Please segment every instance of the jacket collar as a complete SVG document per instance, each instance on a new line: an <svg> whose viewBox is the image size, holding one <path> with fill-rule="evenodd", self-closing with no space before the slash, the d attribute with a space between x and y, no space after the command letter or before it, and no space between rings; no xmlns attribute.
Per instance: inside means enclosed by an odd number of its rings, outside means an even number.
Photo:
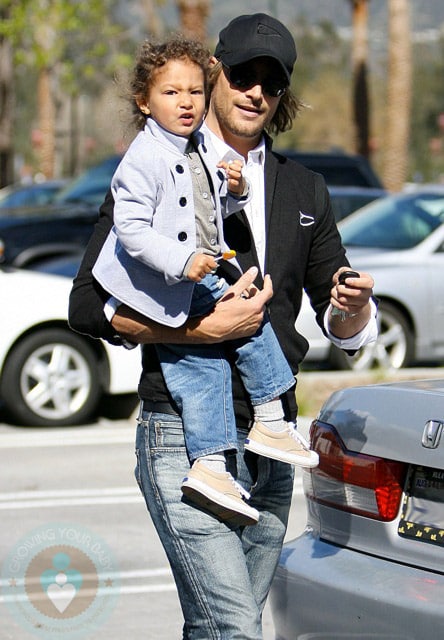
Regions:
<svg viewBox="0 0 444 640"><path fill-rule="evenodd" d="M145 129L156 141L170 149L174 147L179 153L183 155L187 148L189 141L189 136L179 136L168 131L162 127L149 116L146 120Z"/></svg>

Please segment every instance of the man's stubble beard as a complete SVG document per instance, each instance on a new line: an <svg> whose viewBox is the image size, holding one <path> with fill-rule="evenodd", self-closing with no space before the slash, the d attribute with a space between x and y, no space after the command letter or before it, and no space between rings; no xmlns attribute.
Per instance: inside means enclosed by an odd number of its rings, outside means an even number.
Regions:
<svg viewBox="0 0 444 640"><path fill-rule="evenodd" d="M226 130L230 135L246 139L257 140L261 137L268 122L264 118L259 122L248 122L237 119L230 113L226 114L226 110L222 108L219 108L216 101L213 105L213 110L221 131Z"/></svg>

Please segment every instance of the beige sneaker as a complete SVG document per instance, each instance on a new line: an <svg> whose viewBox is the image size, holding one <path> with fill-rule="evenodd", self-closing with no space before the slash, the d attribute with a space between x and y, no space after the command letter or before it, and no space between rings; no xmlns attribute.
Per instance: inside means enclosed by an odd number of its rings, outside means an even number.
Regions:
<svg viewBox="0 0 444 640"><path fill-rule="evenodd" d="M181 488L184 495L193 502L213 513L223 520L237 526L253 525L257 523L259 518L259 512L245 503L244 499L249 499L250 495L236 482L230 472L220 473L212 471L198 460L193 463L188 476L184 478Z"/></svg>
<svg viewBox="0 0 444 640"><path fill-rule="evenodd" d="M287 427L284 431L276 432L269 429L260 422L256 422L250 431L245 442L245 449L267 457L291 464L313 468L319 464L319 458L318 454L310 449L307 441L298 432L293 423L287 423Z"/></svg>

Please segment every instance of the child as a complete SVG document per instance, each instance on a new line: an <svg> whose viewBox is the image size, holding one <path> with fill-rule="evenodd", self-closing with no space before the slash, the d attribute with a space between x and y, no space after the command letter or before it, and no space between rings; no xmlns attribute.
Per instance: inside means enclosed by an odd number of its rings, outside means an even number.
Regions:
<svg viewBox="0 0 444 640"><path fill-rule="evenodd" d="M200 129L205 110L206 73L209 54L198 43L177 37L161 45L143 43L132 81L134 108L137 118L143 117L144 126L130 146L115 174L111 185L115 200L114 225L93 270L94 277L113 297L161 324L178 327L190 317L204 315L210 311L228 288L227 283L214 272L228 250L223 238L222 217L243 209L249 193L241 173L242 159L235 154L218 162L208 139ZM285 422L280 395L295 385L294 377L282 353L270 323L267 318L255 336L224 345L161 344L156 346L166 383L183 419L186 446L192 467L182 486L182 491L191 500L236 525L256 524L259 513L243 500L248 495L226 470L225 453L237 450L237 437L231 393L231 370L226 353L231 351L253 406L255 423L246 442L246 448L266 456L302 466L316 466L319 458L297 432L293 424Z"/></svg>

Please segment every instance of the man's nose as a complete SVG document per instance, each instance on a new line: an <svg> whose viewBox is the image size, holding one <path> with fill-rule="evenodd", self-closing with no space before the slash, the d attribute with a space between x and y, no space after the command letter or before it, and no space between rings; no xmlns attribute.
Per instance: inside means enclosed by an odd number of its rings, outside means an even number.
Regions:
<svg viewBox="0 0 444 640"><path fill-rule="evenodd" d="M247 90L246 93L252 97L255 100L262 98L263 94L263 89L261 83L256 81L255 84L251 85Z"/></svg>

